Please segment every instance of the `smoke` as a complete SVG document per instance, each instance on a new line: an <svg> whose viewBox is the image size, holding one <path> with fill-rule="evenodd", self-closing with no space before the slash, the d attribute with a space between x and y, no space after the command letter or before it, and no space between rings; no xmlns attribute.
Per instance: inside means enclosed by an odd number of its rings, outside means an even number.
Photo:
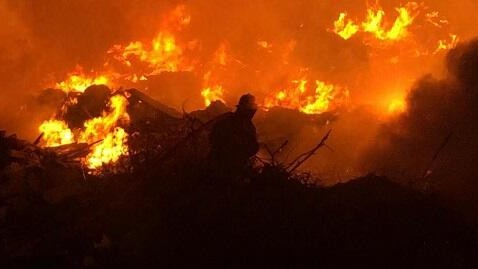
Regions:
<svg viewBox="0 0 478 269"><path fill-rule="evenodd" d="M468 43L460 45L449 53L446 59L447 76L443 79L437 79L430 75L424 77L417 82L408 96L408 111L397 119L382 126L374 144L370 150L364 166L371 170L375 170L400 180L407 180L417 186L428 187L456 198L468 200L476 196L478 189L476 160L478 156L478 109L476 105L478 101L478 38Z"/></svg>

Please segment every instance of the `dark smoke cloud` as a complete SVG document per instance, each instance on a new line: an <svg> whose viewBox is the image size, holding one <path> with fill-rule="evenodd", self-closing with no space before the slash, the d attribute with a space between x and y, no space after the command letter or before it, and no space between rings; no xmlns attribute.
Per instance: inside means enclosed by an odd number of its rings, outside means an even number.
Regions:
<svg viewBox="0 0 478 269"><path fill-rule="evenodd" d="M476 163L478 157L478 39L462 45L450 52L446 58L447 76L443 79L437 79L431 76L426 76L417 82L408 96L408 112L394 121L383 126L377 138L377 142L373 145L366 165L369 169L378 171L398 179L404 179L418 186L430 186L440 192L462 199L472 199L478 192L478 167ZM437 152L441 152L434 162L433 160Z"/></svg>

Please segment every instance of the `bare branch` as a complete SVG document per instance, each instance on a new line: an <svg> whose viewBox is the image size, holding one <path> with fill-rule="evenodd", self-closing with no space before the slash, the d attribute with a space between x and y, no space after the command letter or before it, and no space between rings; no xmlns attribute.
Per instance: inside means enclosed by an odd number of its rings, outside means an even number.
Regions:
<svg viewBox="0 0 478 269"><path fill-rule="evenodd" d="M289 173L292 173L317 152L318 149L325 145L325 143L329 137L332 131L332 129L330 129L322 139L318 145L316 146L311 150L298 156L295 160L290 163L288 169L287 169Z"/></svg>

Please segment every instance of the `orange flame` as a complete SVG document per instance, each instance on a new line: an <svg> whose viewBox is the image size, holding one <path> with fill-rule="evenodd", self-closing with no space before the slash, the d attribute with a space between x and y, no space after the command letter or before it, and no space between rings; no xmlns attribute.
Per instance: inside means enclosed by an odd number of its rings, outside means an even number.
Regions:
<svg viewBox="0 0 478 269"><path fill-rule="evenodd" d="M334 28L333 32L334 32L346 40L350 39L353 36L359 31L359 26L357 25L351 20L350 19L346 22L345 20L347 16L347 13L343 12L339 14L339 16L338 20L334 22Z"/></svg>
<svg viewBox="0 0 478 269"><path fill-rule="evenodd" d="M139 41L132 42L128 45L124 47L120 45L116 45L108 52L114 55L113 57L121 63L131 68L135 60L141 62L146 63L152 71L142 75L147 75L158 74L165 71L172 72L189 69L190 68L183 65L182 58L183 50L177 43L175 36L166 32L160 32L151 42L148 46Z"/></svg>
<svg viewBox="0 0 478 269"><path fill-rule="evenodd" d="M161 27L162 31L158 32L154 38L150 42L133 41L126 45L114 45L107 51L115 60L129 68L135 67L138 65L145 64L147 68L139 74L132 73L124 75L123 77L132 81L143 80L149 75L159 74L163 72L192 71L193 66L187 62L183 52L194 44L194 42L183 44L179 42L173 32L181 30L190 23L191 19L190 15L186 11L185 5L180 5L163 18Z"/></svg>
<svg viewBox="0 0 478 269"><path fill-rule="evenodd" d="M205 106L209 106L212 102L216 101L220 101L224 102L224 88L220 85L218 75L225 70L226 66L230 60L227 51L227 47L225 43L221 43L217 50L215 52L211 61L208 65L209 69L203 76L203 88L201 92L201 96L203 97Z"/></svg>
<svg viewBox="0 0 478 269"><path fill-rule="evenodd" d="M205 106L209 106L212 102L220 100L220 101L224 102L223 98L224 90L221 85L214 85L216 86L208 87L204 88L201 92L202 97L204 98L204 102Z"/></svg>
<svg viewBox="0 0 478 269"><path fill-rule="evenodd" d="M85 122L83 128L75 136L64 121L56 120L49 120L42 123L39 128L43 135L41 143L45 147L52 147L74 143L84 143L93 144L90 152L83 162L89 169L97 169L106 164L115 164L123 156L128 155L128 150L127 141L128 135L123 128L119 127L120 124L129 122L129 116L126 110L128 103L126 97L119 95L115 95L110 98L108 106L108 111L104 111L102 116L91 119Z"/></svg>
<svg viewBox="0 0 478 269"><path fill-rule="evenodd" d="M434 50L434 54L440 53L441 51L445 51L450 50L456 47L460 41L458 36L454 34L450 34L450 39L448 40L439 40L438 45L435 51Z"/></svg>
<svg viewBox="0 0 478 269"><path fill-rule="evenodd" d="M393 115L396 114L400 114L406 111L407 109L407 104L404 98L397 98L390 100L388 105L387 110L388 113Z"/></svg>
<svg viewBox="0 0 478 269"><path fill-rule="evenodd" d="M384 41L396 41L405 38L408 34L408 29L412 24L418 14L419 5L415 2L411 2L396 9L398 15L393 24L388 30L384 19L386 14L384 10L378 6L369 8L367 10L367 17L362 23L356 23L349 19L346 23L347 13L344 12L340 13L339 18L334 23L334 29L333 31L344 39L347 40L359 32L369 33L379 40Z"/></svg>
<svg viewBox="0 0 478 269"><path fill-rule="evenodd" d="M340 90L337 86L318 80L315 81L315 88L313 89L313 93L310 93L312 87L308 87L308 79L302 79L291 82L296 86L291 88L278 91L264 100L264 107L268 109L275 106L286 107L284 108L295 109L307 114L319 114L328 111L331 105L331 101L337 97ZM344 94L344 98L348 98L348 94L345 90Z"/></svg>
<svg viewBox="0 0 478 269"><path fill-rule="evenodd" d="M43 145L47 147L54 147L66 144L74 143L74 136L72 132L65 122L58 120L49 120L44 122L40 125L39 130L43 135L42 140Z"/></svg>
<svg viewBox="0 0 478 269"><path fill-rule="evenodd" d="M63 81L56 83L55 87L64 91L65 92L84 92L89 86L94 85L103 85L112 86L112 81L111 77L105 74L100 75L86 74L83 72L83 68L81 66L77 66L73 72L69 73L67 78Z"/></svg>

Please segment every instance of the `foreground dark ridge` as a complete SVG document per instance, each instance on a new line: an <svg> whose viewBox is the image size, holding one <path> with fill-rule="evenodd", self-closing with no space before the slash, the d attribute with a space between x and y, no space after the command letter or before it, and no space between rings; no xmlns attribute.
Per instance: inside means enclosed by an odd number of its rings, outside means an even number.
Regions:
<svg viewBox="0 0 478 269"><path fill-rule="evenodd" d="M11 164L2 172L1 191L1 239L0 253L2 268L115 268L132 267L136 268L214 265L222 267L256 265L279 267L313 265L325 267L366 264L373 267L429 267L434 266L456 268L472 266L476 257L474 232L454 215L423 195L373 175L327 189L315 188L298 183L305 178L289 176L276 167L268 168L257 174L248 182L222 181L213 180L199 167L189 166L182 169L149 168L131 175L83 178L81 174L61 167L30 172Z"/></svg>

